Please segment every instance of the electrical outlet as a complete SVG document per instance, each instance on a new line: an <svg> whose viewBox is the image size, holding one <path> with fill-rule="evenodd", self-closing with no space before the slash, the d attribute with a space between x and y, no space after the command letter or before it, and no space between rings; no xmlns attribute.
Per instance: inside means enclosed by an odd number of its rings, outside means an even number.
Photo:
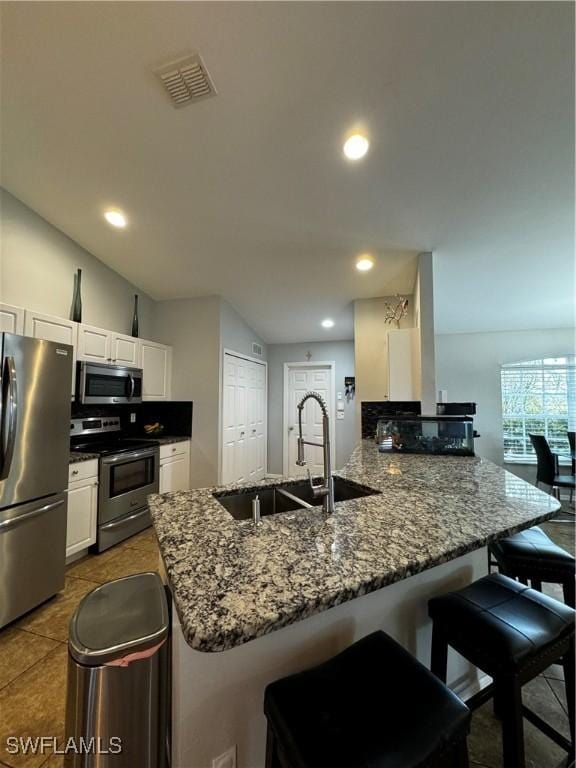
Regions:
<svg viewBox="0 0 576 768"><path fill-rule="evenodd" d="M136 421L136 413L132 412L130 414L130 423L135 423Z"/></svg>
<svg viewBox="0 0 576 768"><path fill-rule="evenodd" d="M228 749L228 750L212 760L212 768L236 768L236 745L234 745Z"/></svg>
<svg viewBox="0 0 576 768"><path fill-rule="evenodd" d="M343 420L345 416L345 415L344 411L339 411L341 410L337 411L337 420Z"/></svg>

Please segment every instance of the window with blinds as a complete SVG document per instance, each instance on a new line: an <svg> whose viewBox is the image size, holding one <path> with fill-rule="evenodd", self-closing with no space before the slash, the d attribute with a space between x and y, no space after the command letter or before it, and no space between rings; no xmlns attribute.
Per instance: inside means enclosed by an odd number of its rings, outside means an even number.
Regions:
<svg viewBox="0 0 576 768"><path fill-rule="evenodd" d="M529 433L545 435L552 451L559 454L570 451L566 431L575 429L576 421L576 356L568 356L519 362L502 366L501 373L504 461L534 463L536 459L529 437Z"/></svg>

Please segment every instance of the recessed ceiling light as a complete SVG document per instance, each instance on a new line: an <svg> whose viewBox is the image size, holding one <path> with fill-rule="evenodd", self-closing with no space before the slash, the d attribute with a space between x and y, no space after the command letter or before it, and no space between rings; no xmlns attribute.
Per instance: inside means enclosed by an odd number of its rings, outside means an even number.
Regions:
<svg viewBox="0 0 576 768"><path fill-rule="evenodd" d="M322 327L327 328L331 328L334 326L334 322L332 319L326 318L321 323Z"/></svg>
<svg viewBox="0 0 576 768"><path fill-rule="evenodd" d="M356 268L360 271L364 272L368 271L372 269L374 265L374 258L368 254L363 254L357 259L356 264Z"/></svg>
<svg viewBox="0 0 576 768"><path fill-rule="evenodd" d="M345 155L348 159L357 160L365 156L369 148L369 142L367 138L360 134L354 134L348 138L344 144L343 149Z"/></svg>
<svg viewBox="0 0 576 768"><path fill-rule="evenodd" d="M107 210L104 214L105 218L109 224L117 228L122 228L126 227L127 221L126 217L121 211L117 210Z"/></svg>

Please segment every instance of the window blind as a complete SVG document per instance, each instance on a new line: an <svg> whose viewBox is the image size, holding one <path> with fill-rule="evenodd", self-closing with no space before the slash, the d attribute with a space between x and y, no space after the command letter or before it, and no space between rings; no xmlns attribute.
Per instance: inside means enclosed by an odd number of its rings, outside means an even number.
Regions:
<svg viewBox="0 0 576 768"><path fill-rule="evenodd" d="M566 431L575 429L576 421L576 358L571 356L556 358L548 358L509 364L502 366L501 375L504 461L534 463L536 459L529 437L529 433L545 435L552 451L556 453L568 452L569 448Z"/></svg>

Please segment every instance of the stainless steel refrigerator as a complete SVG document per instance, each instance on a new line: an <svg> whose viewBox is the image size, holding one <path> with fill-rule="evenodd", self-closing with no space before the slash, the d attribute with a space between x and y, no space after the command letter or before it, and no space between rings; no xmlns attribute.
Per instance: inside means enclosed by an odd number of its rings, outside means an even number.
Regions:
<svg viewBox="0 0 576 768"><path fill-rule="evenodd" d="M66 537L68 464L70 423L70 385L73 351L71 346L0 332L0 628L58 592L64 585Z"/></svg>

